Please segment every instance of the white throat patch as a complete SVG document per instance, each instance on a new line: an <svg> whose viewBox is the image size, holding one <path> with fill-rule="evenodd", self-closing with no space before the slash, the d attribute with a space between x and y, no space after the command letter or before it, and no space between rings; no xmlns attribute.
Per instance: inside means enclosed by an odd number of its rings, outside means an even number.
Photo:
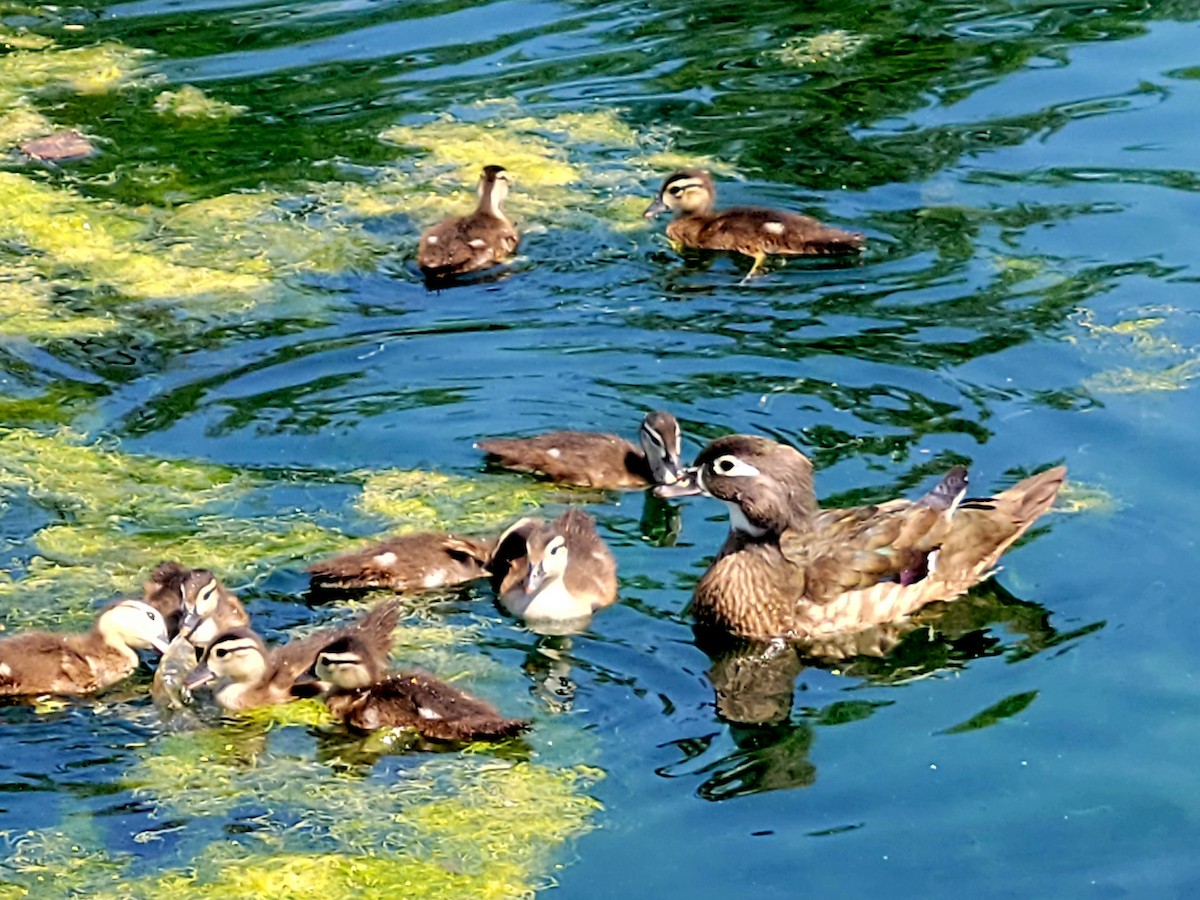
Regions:
<svg viewBox="0 0 1200 900"><path fill-rule="evenodd" d="M730 501L723 501L729 510L731 529L747 534L753 537L761 537L766 533L766 529L755 526L748 519L738 503Z"/></svg>

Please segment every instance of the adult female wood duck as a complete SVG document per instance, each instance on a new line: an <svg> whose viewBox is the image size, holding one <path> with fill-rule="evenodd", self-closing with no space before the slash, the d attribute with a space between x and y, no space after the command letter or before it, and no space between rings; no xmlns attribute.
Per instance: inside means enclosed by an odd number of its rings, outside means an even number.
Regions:
<svg viewBox="0 0 1200 900"><path fill-rule="evenodd" d="M123 680L137 668L139 661L136 651L153 649L163 653L167 646L166 625L160 613L141 600L121 600L102 611L87 633L61 633L30 631L0 640L0 695L83 695L95 693Z"/></svg>
<svg viewBox="0 0 1200 900"><path fill-rule="evenodd" d="M318 690L300 682L315 663L319 652L325 647L343 637L355 635L375 654L385 658L390 649L391 636L399 615L399 602L393 598L375 606L360 620L338 628L326 629L269 650L260 637L248 628L236 628L217 636L206 650L201 666L187 678L185 685L190 692L211 682L214 699L226 710L236 711L289 702L302 696L313 696Z"/></svg>
<svg viewBox="0 0 1200 900"><path fill-rule="evenodd" d="M509 191L510 181L503 166L489 165L483 168L478 187L479 202L475 211L465 216L450 218L427 229L420 238L418 265L428 280L446 279L480 270L504 261L514 253L519 242L519 235L501 207Z"/></svg>
<svg viewBox="0 0 1200 900"><path fill-rule="evenodd" d="M354 590L386 588L399 592L436 589L465 583L488 575L486 564L493 549L493 542L443 533L424 532L392 537L359 550L349 552L309 566L312 589L318 591Z"/></svg>
<svg viewBox="0 0 1200 900"><path fill-rule="evenodd" d="M507 611L530 622L565 622L582 620L598 609L614 604L617 598L616 563L610 551L596 532L594 518L581 510L572 507L552 523L533 518L522 518L500 537L489 567L492 573L492 583L500 603Z"/></svg>
<svg viewBox="0 0 1200 900"><path fill-rule="evenodd" d="M827 226L813 218L789 212L757 207L738 207L715 211L716 188L708 173L698 169L689 168L677 171L665 179L658 193L644 214L647 219L669 210L677 214L667 227L667 237L682 247L702 250L734 252L753 258L753 264L745 279L753 277L760 269L768 255L824 256L857 253L864 247L864 235Z"/></svg>
<svg viewBox="0 0 1200 900"><path fill-rule="evenodd" d="M784 638L810 641L903 618L930 602L952 600L994 572L998 557L1051 506L1066 475L1065 466L1049 469L989 498L966 500L967 470L956 466L932 492L915 502L902 499L850 509L820 509L813 491L811 462L799 451L765 438L735 434L710 443L698 457L687 482L659 490L672 496L699 492L723 501L730 509L731 531L715 559L696 587L693 611L700 625L746 638Z"/></svg>
<svg viewBox="0 0 1200 900"><path fill-rule="evenodd" d="M503 717L495 707L419 670L387 674L385 663L358 637L352 635L339 638L319 652L315 666L316 679L330 687L323 697L331 711L352 731L369 732L384 728L407 728L416 730L424 738L441 741L494 740L514 735L528 728L528 721Z"/></svg>
<svg viewBox="0 0 1200 900"><path fill-rule="evenodd" d="M573 431L559 431L528 438L497 438L480 441L475 446L487 453L487 462L502 467L536 474L555 482L602 489L641 489L651 485L675 483L681 469L681 436L678 422L671 413L653 410L644 417L639 432L640 449L627 440L614 434Z"/></svg>

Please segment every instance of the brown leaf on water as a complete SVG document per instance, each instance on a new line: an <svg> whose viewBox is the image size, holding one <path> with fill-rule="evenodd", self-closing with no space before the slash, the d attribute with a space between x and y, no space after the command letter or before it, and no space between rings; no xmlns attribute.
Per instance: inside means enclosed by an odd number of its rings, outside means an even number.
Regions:
<svg viewBox="0 0 1200 900"><path fill-rule="evenodd" d="M18 148L28 156L36 160L61 162L85 158L95 153L95 147L83 134L71 129L65 129L47 136L21 142Z"/></svg>

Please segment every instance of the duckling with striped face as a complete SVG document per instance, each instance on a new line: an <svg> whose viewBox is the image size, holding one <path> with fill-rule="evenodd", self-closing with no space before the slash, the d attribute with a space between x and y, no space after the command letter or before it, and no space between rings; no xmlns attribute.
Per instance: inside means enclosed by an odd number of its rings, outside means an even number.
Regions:
<svg viewBox="0 0 1200 900"><path fill-rule="evenodd" d="M352 732L369 732L384 728L406 728L415 730L427 739L442 741L493 740L515 735L529 726L527 721L503 717L493 706L454 687L425 672L412 671L387 674L382 663L361 640L352 635L335 641L319 653L314 669L319 681L330 686L324 697L328 707Z"/></svg>
<svg viewBox="0 0 1200 900"><path fill-rule="evenodd" d="M768 255L799 256L821 256L855 254L864 247L864 235L827 226L813 218L789 212L757 207L737 207L715 212L716 188L708 173L698 169L689 168L680 170L667 177L643 216L651 218L669 210L677 213L667 228L667 236L678 246L700 250L734 252L750 257L754 262L743 282L758 273Z"/></svg>
<svg viewBox="0 0 1200 900"><path fill-rule="evenodd" d="M652 485L674 483L681 469L681 435L678 421L668 411L652 411L645 416L639 428L640 449L631 442L614 434L576 431L558 431L527 438L481 440L475 445L486 453L488 463L517 471L529 472L559 483L603 489L642 489Z"/></svg>
<svg viewBox="0 0 1200 900"><path fill-rule="evenodd" d="M507 171L500 165L488 165L483 168L478 187L478 205L473 213L445 220L427 229L420 238L418 264L427 280L434 281L449 279L483 269L504 261L514 253L519 242L519 234L503 211L502 204L509 192L510 181Z"/></svg>
<svg viewBox="0 0 1200 900"><path fill-rule="evenodd" d="M167 643L166 625L162 615L147 603L131 599L117 602L100 613L90 631L80 634L31 631L0 640L0 695L29 695L50 694L79 696L95 693L121 681L133 673L140 662L136 650L166 651Z"/></svg>
<svg viewBox="0 0 1200 900"><path fill-rule="evenodd" d="M385 658L390 647L391 635L399 615L399 601L392 599L375 605L362 619L341 627L323 630L269 650L258 635L246 628L234 628L216 637L206 650L201 666L186 679L185 687L190 691L211 683L214 700L227 710L238 711L288 702L303 696L312 696L317 692L313 685L305 683L305 675L312 669L321 650L341 638L354 636L374 654Z"/></svg>

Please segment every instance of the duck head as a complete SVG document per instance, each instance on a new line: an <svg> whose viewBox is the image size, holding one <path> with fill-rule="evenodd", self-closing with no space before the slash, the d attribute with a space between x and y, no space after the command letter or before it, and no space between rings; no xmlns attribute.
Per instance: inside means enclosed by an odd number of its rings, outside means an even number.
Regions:
<svg viewBox="0 0 1200 900"><path fill-rule="evenodd" d="M678 422L672 414L662 411L652 411L646 415L640 427L639 440L647 461L654 482L658 484L673 484L679 480L682 471L681 454L681 434Z"/></svg>
<svg viewBox="0 0 1200 900"><path fill-rule="evenodd" d="M714 184L708 173L702 170L689 168L677 171L665 179L657 195L644 213L644 218L651 218L667 211L704 215L711 212L715 202L716 192Z"/></svg>
<svg viewBox="0 0 1200 900"><path fill-rule="evenodd" d="M136 650L156 650L160 653L164 653L168 645L168 635L165 619L155 608L140 600L127 599L112 605L102 612L97 620L96 626L105 643L115 647L126 647Z"/></svg>
<svg viewBox="0 0 1200 900"><path fill-rule="evenodd" d="M349 636L335 641L326 647L318 654L314 668L317 680L341 690L355 690L367 687L379 681L382 676L381 668L362 641L355 637Z"/></svg>
<svg viewBox="0 0 1200 900"><path fill-rule="evenodd" d="M700 454L691 468L686 470L678 483L656 489L657 495L669 497L703 494L724 502L730 511L731 528L753 537L780 533L788 528L802 529L818 508L812 485L812 465L806 456L788 446L760 436L732 435L711 442Z"/></svg>
<svg viewBox="0 0 1200 900"><path fill-rule="evenodd" d="M511 181L505 167L497 165L487 165L482 170L477 190L479 201L479 208L485 210L498 217L504 218L501 206L509 193Z"/></svg>
<svg viewBox="0 0 1200 900"><path fill-rule="evenodd" d="M222 586L209 570L195 570L184 580L181 591L184 616L180 626L180 633L196 646L205 647L216 637L217 626L213 618L217 611L221 595Z"/></svg>
<svg viewBox="0 0 1200 900"><path fill-rule="evenodd" d="M529 595L537 594L547 587L561 580L567 569L569 554L565 536L551 529L537 530L530 534L527 545L529 569L526 581L526 590Z"/></svg>
<svg viewBox="0 0 1200 900"><path fill-rule="evenodd" d="M189 691L216 680L220 691L221 686L230 684L251 685L263 679L267 668L267 650L260 637L249 629L240 628L227 631L215 638L205 652L201 665L189 675L184 684Z"/></svg>

